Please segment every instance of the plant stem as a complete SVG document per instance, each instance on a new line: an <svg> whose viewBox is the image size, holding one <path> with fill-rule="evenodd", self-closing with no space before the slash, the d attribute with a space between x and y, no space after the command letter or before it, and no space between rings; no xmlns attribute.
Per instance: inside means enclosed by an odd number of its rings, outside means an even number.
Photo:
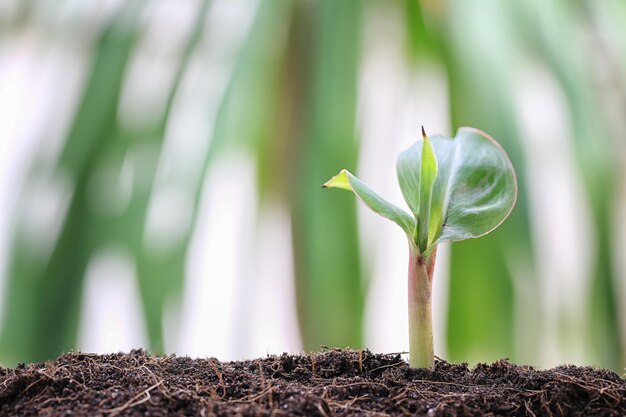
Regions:
<svg viewBox="0 0 626 417"><path fill-rule="evenodd" d="M415 368L427 368L432 369L434 365L434 355L432 321L432 281L436 256L436 246L426 260L415 246L411 244L409 261L408 284L409 341L410 367Z"/></svg>

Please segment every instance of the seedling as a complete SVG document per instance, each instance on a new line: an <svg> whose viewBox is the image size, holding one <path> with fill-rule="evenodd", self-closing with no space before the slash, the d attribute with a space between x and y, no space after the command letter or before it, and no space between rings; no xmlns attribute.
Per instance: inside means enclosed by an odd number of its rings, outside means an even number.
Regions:
<svg viewBox="0 0 626 417"><path fill-rule="evenodd" d="M507 218L515 203L517 195L516 177L512 164L502 147L493 139L482 131L471 128L461 128L453 139L435 135L429 139L422 127L422 139L399 155L396 164L397 175L402 193L412 215L383 199L356 177L344 169L324 184L324 188L338 188L351 191L373 211L399 225L407 235L409 247L408 289L409 337L410 366L417 368L432 368L434 364L434 355L432 325L432 282L438 244L483 236L496 228Z"/></svg>

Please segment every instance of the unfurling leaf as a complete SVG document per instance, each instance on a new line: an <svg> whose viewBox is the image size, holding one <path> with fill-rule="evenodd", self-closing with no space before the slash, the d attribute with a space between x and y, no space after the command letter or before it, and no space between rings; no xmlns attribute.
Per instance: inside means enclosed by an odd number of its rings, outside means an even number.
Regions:
<svg viewBox="0 0 626 417"><path fill-rule="evenodd" d="M438 171L437 160L432 146L423 128L422 133L423 140L421 150L420 189L419 192L420 208L417 219L417 236L418 247L425 248L429 245L429 227L433 189L437 176Z"/></svg>

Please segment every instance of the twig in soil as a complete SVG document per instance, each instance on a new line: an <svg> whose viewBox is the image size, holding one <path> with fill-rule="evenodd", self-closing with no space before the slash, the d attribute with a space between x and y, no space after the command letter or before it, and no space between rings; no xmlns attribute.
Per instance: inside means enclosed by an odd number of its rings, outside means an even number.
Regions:
<svg viewBox="0 0 626 417"><path fill-rule="evenodd" d="M222 397L222 398L226 397L227 391L226 386L225 384L221 373L214 362L213 359L209 359L209 363L216 375L218 379L220 386L221 387L223 392Z"/></svg>
<svg viewBox="0 0 626 417"><path fill-rule="evenodd" d="M315 353L313 350L311 353L311 357L312 375L312 379L315 379Z"/></svg>
<svg viewBox="0 0 626 417"><path fill-rule="evenodd" d="M261 381L261 385L264 391L269 388L269 391L267 395L268 397L268 403L270 410L274 408L273 401L273 388L270 384L269 387L265 377L262 364L259 364L259 372Z"/></svg>
<svg viewBox="0 0 626 417"><path fill-rule="evenodd" d="M559 413L561 416L565 416L565 412L564 414L563 410L558 402L555 404L559 411Z"/></svg>
<svg viewBox="0 0 626 417"><path fill-rule="evenodd" d="M567 380L571 381L584 388L591 388L595 389L595 388L589 385L582 385L573 377L567 374L561 373L563 372L554 371L555 374L560 376ZM601 378L597 378L593 379L589 379L588 382L593 383L603 383L611 385L616 385L616 383L612 381Z"/></svg>
<svg viewBox="0 0 626 417"><path fill-rule="evenodd" d="M371 397L367 394L363 395L354 397L347 402L345 403L348 407L352 407L353 406L355 402L363 400L371 399Z"/></svg>
<svg viewBox="0 0 626 417"><path fill-rule="evenodd" d="M391 415L389 414L384 412L372 410L366 409L368 410L359 407L352 406L349 411L353 411L362 413L366 415L371 416L389 417ZM408 415L414 415L414 413L411 413L407 410L405 410L405 414Z"/></svg>
<svg viewBox="0 0 626 417"><path fill-rule="evenodd" d="M317 403L316 406L319 411L322 415L322 416L327 417L331 417L326 411L322 405L323 404ZM331 413L332 415L332 412Z"/></svg>
<svg viewBox="0 0 626 417"><path fill-rule="evenodd" d="M270 410L272 410L274 409L273 396L273 387L270 386L268 394L268 403Z"/></svg>
<svg viewBox="0 0 626 417"><path fill-rule="evenodd" d="M148 366L145 366L148 364L143 364L137 369L142 369L146 371L148 375L152 378L155 383L159 383L159 378L154 373ZM160 386L159 391L162 395L170 400L174 399L173 398L170 394L166 388ZM163 381L160 381L162 386Z"/></svg>
<svg viewBox="0 0 626 417"><path fill-rule="evenodd" d="M131 408L144 403L151 399L150 392L157 387L162 384L162 380L138 394L133 397L121 406L112 409L106 410L98 410L105 414L110 414L109 417L113 417L119 414L123 411L127 409ZM146 397L138 401L135 401L139 398L145 395Z"/></svg>
<svg viewBox="0 0 626 417"><path fill-rule="evenodd" d="M230 400L230 403L247 403L255 401L260 398L267 394L270 390L271 392L271 387L270 387L257 394L257 395L242 397L244 398Z"/></svg>
<svg viewBox="0 0 626 417"><path fill-rule="evenodd" d="M259 368L258 366L260 381L261 379L261 385L264 390L267 386L267 382L265 378L263 367L262 363L259 363Z"/></svg>
<svg viewBox="0 0 626 417"><path fill-rule="evenodd" d="M360 382L355 382L351 383L338 385L334 384L330 385L329 388L345 388L355 386L364 385L375 386L379 386L384 388L388 390L388 386L383 383L381 383L370 381L358 381Z"/></svg>
<svg viewBox="0 0 626 417"><path fill-rule="evenodd" d="M42 378L40 378L30 384L25 388L23 389L19 395L20 396L21 396L25 393L32 387L40 382L44 380L43 376Z"/></svg>
<svg viewBox="0 0 626 417"><path fill-rule="evenodd" d="M476 385L472 385L456 383L452 382L440 381L436 381L419 379L415 379L410 382L417 383L422 383L432 385L442 385L455 386L469 389L478 387ZM498 390L504 390L513 391L521 393L527 393L532 395L536 395L540 394L545 393L545 390L538 390L524 389L513 387L499 387Z"/></svg>
<svg viewBox="0 0 626 417"><path fill-rule="evenodd" d="M37 372L47 377L48 379L53 380L54 380L54 377L48 373L47 373L45 369L39 369Z"/></svg>
<svg viewBox="0 0 626 417"><path fill-rule="evenodd" d="M546 397L547 393L546 391L542 391L539 396L539 412L544 411L546 416L553 417L554 417L551 410L549 406L549 402ZM562 412L560 413L561 417L565 416Z"/></svg>
<svg viewBox="0 0 626 417"><path fill-rule="evenodd" d="M406 398L406 394L409 390L408 388L404 388L401 392L392 398L390 400L391 403L398 404L405 400Z"/></svg>
<svg viewBox="0 0 626 417"><path fill-rule="evenodd" d="M159 357L155 358L155 362L159 364L159 365L162 363L166 363L170 361L176 357L176 353L172 353L168 355L163 357Z"/></svg>
<svg viewBox="0 0 626 417"><path fill-rule="evenodd" d="M393 367L406 364L403 362L398 362L396 363L390 364L381 366L376 368L369 371L369 373L372 373L379 370Z"/></svg>
<svg viewBox="0 0 626 417"><path fill-rule="evenodd" d="M76 395L68 397L56 397L50 398L44 401L39 404L40 407L47 405L48 403L55 402L60 404L64 401L74 401L78 399L80 397L77 393Z"/></svg>
<svg viewBox="0 0 626 417"><path fill-rule="evenodd" d="M422 383L434 385L451 385L466 388L471 388L476 386L471 385L455 383L453 382L439 381L435 381L420 379L414 379L410 382L417 383Z"/></svg>
<svg viewBox="0 0 626 417"><path fill-rule="evenodd" d="M582 383L578 381L574 378L569 375L554 371L554 373L562 378L567 382L573 385L575 385L586 390L590 393L594 393L600 395L604 395L615 402L604 401L610 406L615 407L619 405L621 401L620 395L616 393L613 387L615 384L614 382L599 378L588 381L591 383L602 384L602 383L610 385L608 386L603 386L599 388L595 386ZM594 398L591 402L597 401L600 397Z"/></svg>
<svg viewBox="0 0 626 417"><path fill-rule="evenodd" d="M359 373L363 373L363 351L361 350L359 350L358 360L359 366Z"/></svg>
<svg viewBox="0 0 626 417"><path fill-rule="evenodd" d="M529 406L528 401L524 401L525 413L526 416L536 417L536 415Z"/></svg>

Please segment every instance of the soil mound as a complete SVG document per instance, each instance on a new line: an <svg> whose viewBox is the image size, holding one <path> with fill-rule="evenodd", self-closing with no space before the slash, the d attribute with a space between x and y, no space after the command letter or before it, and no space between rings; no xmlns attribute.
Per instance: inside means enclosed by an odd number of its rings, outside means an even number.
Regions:
<svg viewBox="0 0 626 417"><path fill-rule="evenodd" d="M373 354L368 351L334 350L309 356L290 355L274 356L256 360L223 363L215 359L193 359L175 356L155 357L137 349L129 354L100 355L77 353L63 355L53 362L18 366L14 369L0 368L0 416L13 416L154 416L392 416L626 416L626 381L613 372L589 367L563 366L548 370L538 370L501 361L489 365L481 364L472 369L464 364L457 365L438 360L434 370L414 370L397 354Z"/></svg>

